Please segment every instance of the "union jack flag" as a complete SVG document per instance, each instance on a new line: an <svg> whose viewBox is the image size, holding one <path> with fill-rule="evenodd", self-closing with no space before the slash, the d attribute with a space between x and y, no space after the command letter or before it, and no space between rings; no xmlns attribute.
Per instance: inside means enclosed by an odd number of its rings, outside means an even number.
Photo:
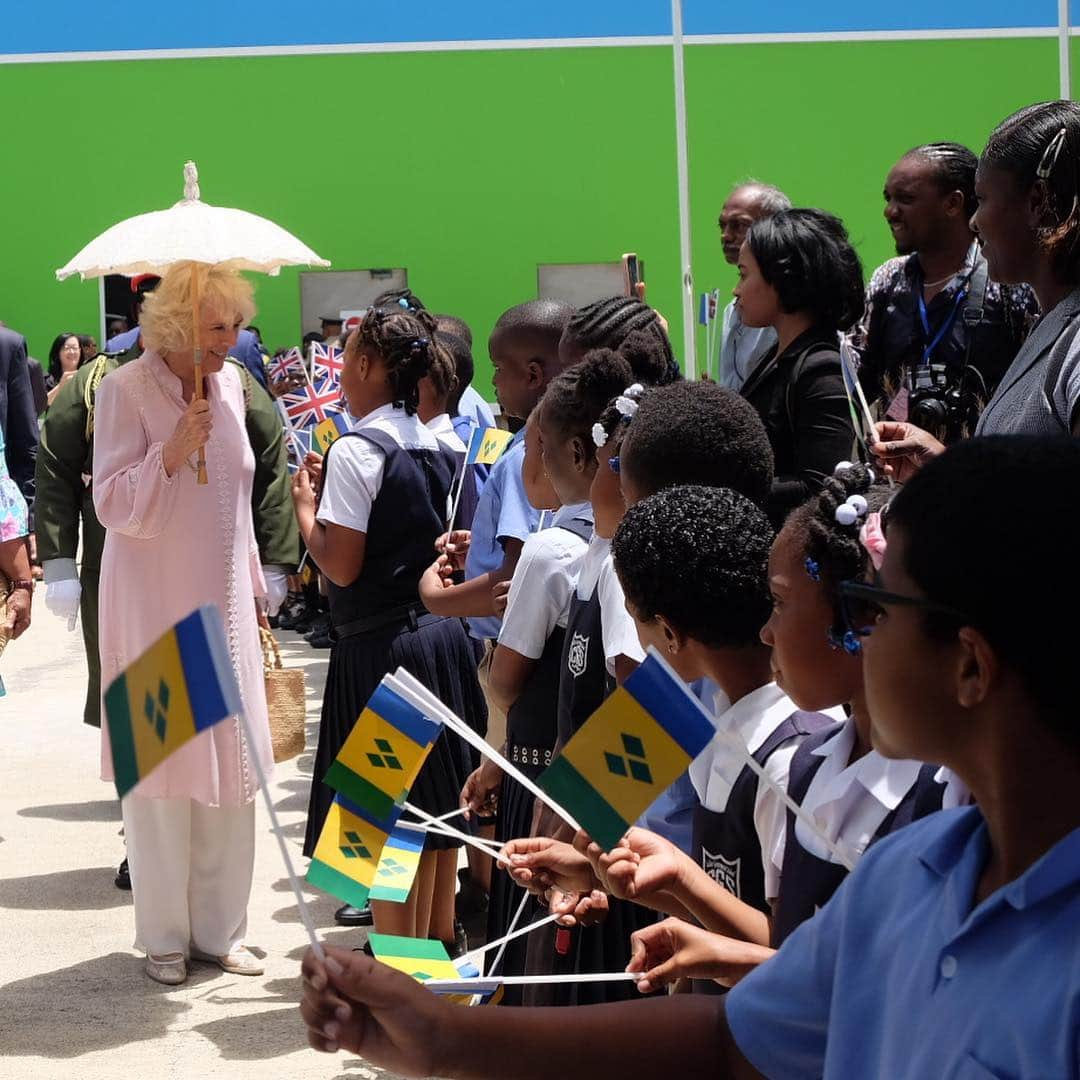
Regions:
<svg viewBox="0 0 1080 1080"><path fill-rule="evenodd" d="M293 347L288 352L281 356L268 361L268 371L271 381L276 382L292 375L306 373L302 354L299 348Z"/></svg>
<svg viewBox="0 0 1080 1080"><path fill-rule="evenodd" d="M307 382L283 395L279 399L291 426L295 428L305 428L313 426L326 420L329 414L346 412L346 406L341 400L340 386L324 377L320 382Z"/></svg>
<svg viewBox="0 0 1080 1080"><path fill-rule="evenodd" d="M329 379L335 385L339 385L343 364L343 350L335 347L316 342L312 346L312 379L317 384L322 380Z"/></svg>

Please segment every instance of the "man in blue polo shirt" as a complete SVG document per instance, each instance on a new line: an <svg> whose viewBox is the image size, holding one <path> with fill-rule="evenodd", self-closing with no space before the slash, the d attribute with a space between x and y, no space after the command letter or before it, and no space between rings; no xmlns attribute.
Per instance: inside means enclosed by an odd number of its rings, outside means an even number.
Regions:
<svg viewBox="0 0 1080 1080"><path fill-rule="evenodd" d="M578 1010L461 1010L369 958L330 948L326 965L308 952L303 1013L314 1048L349 1050L405 1074L468 1077L689 1077L924 1078L1080 1077L1080 737L1071 667L1076 662L1072 621L1080 605L1080 574L1054 572L1051 584L1032 580L1037 568L1058 568L1080 544L1080 503L1061 494L1080 489L1080 441L1012 437L972 439L954 446L909 481L889 506L887 551L878 584L844 583L850 629L863 639L865 689L874 746L890 757L944 762L969 787L977 805L933 814L873 846L826 906L723 998L687 995ZM1053 507L1052 529L1032 519L1030 507Z"/></svg>

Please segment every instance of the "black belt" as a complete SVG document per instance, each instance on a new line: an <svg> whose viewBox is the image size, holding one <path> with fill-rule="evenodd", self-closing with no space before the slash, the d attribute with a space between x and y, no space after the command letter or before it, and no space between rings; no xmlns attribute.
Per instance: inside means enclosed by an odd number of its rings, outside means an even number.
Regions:
<svg viewBox="0 0 1080 1080"><path fill-rule="evenodd" d="M531 766L541 766L546 767L550 765L553 757L553 752L551 748L533 747L522 745L512 744L509 749L509 759L513 764Z"/></svg>
<svg viewBox="0 0 1080 1080"><path fill-rule="evenodd" d="M331 640L336 641L344 638L373 632L397 625L406 626L412 631L436 621L441 617L430 614L422 604L412 604L351 621L331 628L330 634Z"/></svg>

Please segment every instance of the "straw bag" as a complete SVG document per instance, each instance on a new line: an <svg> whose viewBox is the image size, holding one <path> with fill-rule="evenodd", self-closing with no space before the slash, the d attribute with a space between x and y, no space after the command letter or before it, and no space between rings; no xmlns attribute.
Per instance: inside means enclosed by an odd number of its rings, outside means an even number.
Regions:
<svg viewBox="0 0 1080 1080"><path fill-rule="evenodd" d="M305 750L306 734L305 676L303 669L287 669L283 667L278 643L272 632L260 627L266 695L274 759L275 763L281 763L297 756Z"/></svg>

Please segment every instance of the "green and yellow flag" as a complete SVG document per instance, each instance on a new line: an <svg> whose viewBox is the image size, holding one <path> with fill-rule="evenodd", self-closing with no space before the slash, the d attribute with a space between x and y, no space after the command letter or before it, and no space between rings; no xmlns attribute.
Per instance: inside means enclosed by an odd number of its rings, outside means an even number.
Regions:
<svg viewBox="0 0 1080 1080"><path fill-rule="evenodd" d="M106 689L103 700L118 796L123 798L139 781L186 742L227 717L239 714L242 707L219 610L210 604L200 608L174 626L118 676Z"/></svg>
<svg viewBox="0 0 1080 1080"><path fill-rule="evenodd" d="M353 906L362 908L366 905L388 834L367 820L362 810L338 794L331 805L306 875L308 882Z"/></svg>
<svg viewBox="0 0 1080 1080"><path fill-rule="evenodd" d="M651 649L650 654L621 687L616 689L573 736L538 781L539 786L570 812L598 844L608 851L617 844L630 826L685 770L711 740L715 730L710 717L668 665Z"/></svg>
<svg viewBox="0 0 1080 1080"><path fill-rule="evenodd" d="M369 818L387 833L392 830L408 792L441 728L441 721L432 720L383 682L376 688L324 779L325 783L361 808Z"/></svg>
<svg viewBox="0 0 1080 1080"><path fill-rule="evenodd" d="M418 870L424 843L424 833L398 825L391 833L382 852L369 899L403 903L407 901Z"/></svg>
<svg viewBox="0 0 1080 1080"><path fill-rule="evenodd" d="M480 464L493 465L507 448L514 437L514 433L497 428L477 428L472 432L464 465Z"/></svg>
<svg viewBox="0 0 1080 1080"><path fill-rule="evenodd" d="M431 979L448 979L460 981L463 976L449 956L441 941L380 934L368 933L367 939L376 958L381 962L400 971L421 982Z"/></svg>
<svg viewBox="0 0 1080 1080"><path fill-rule="evenodd" d="M351 430L348 419L342 413L333 413L312 429L312 447L315 452L325 456L334 441Z"/></svg>

